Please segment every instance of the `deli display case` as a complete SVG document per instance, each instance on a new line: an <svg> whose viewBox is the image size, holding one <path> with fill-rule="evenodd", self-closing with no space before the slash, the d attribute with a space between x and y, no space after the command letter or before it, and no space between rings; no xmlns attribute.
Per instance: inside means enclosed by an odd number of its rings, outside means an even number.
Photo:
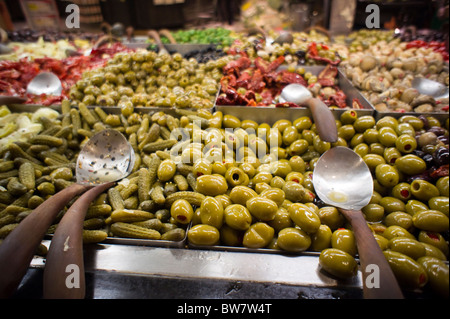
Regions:
<svg viewBox="0 0 450 319"><path fill-rule="evenodd" d="M276 300L313 299L448 299L448 273L449 195L448 30L436 26L448 22L448 6L418 1L375 2L383 14L391 17L376 29L360 28L361 16L355 17L367 3L360 0L340 11L341 1L230 1L228 22L214 22L201 13L212 5L197 1L96 1L91 5L104 10L104 23L91 25L85 30L70 30L63 25L68 13L59 12L62 27L55 31L20 28L23 23L13 3L5 2L15 23L1 31L0 76L0 297L15 299L169 299L179 307L181 301L197 299L273 300L272 315L278 311ZM334 205L318 195L314 169L327 152L338 148L351 149L369 176L371 193L360 208L347 209L344 204L353 200L344 187L333 190ZM423 19L414 26L415 15L406 19L404 9L397 16L388 8L414 6L416 2L434 12L426 28ZM331 27L339 15L353 26L344 34L333 34ZM110 139L110 133L125 138L124 145ZM225 8L218 3L213 14L223 16ZM37 78L38 74L53 74L51 82ZM298 22L300 11L289 12L294 6L309 18ZM290 94L285 93L293 84L302 88ZM354 183L351 172L358 169L354 166L344 181ZM270 16L276 27L263 25ZM90 176L88 181L81 179L81 170ZM216 306L211 314L225 314ZM127 8L124 20L118 8ZM339 170L348 167L346 158ZM325 179L334 180L337 172Z"/></svg>

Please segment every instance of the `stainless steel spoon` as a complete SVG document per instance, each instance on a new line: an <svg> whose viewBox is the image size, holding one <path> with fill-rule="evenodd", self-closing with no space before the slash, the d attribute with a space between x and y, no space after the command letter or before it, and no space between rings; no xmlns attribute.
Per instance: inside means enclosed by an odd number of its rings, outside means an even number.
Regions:
<svg viewBox="0 0 450 319"><path fill-rule="evenodd" d="M386 299L403 298L402 292L392 271L385 257L368 226L361 209L370 202L373 191L373 180L370 170L360 156L347 147L338 146L330 149L321 155L315 167L313 173L313 183L316 194L325 203L339 208L340 212L344 215L351 224L356 240L363 278L363 292L365 298L376 299ZM376 265L379 271L379 287L370 288L366 285L369 274L367 266Z"/></svg>
<svg viewBox="0 0 450 319"><path fill-rule="evenodd" d="M419 93L426 95L432 96L434 99L447 98L449 97L449 87L442 84L438 82L424 78L418 77L417 77L412 80L412 87L416 89Z"/></svg>
<svg viewBox="0 0 450 319"><path fill-rule="evenodd" d="M291 102L300 105L304 105L310 109L320 138L324 141L332 143L336 142L338 139L336 121L329 107L319 99L313 97L311 93L307 88L300 84L293 83L284 87L280 95L279 100L281 103L286 102Z"/></svg>
<svg viewBox="0 0 450 319"><path fill-rule="evenodd" d="M60 80L54 73L48 72L41 72L31 80L27 86L26 91L27 94L42 95L40 94L55 95L61 95L62 91L62 84ZM0 105L7 104L21 104L27 101L27 97L13 96L0 96Z"/></svg>
<svg viewBox="0 0 450 319"><path fill-rule="evenodd" d="M122 179L130 173L134 165L135 155L133 149L124 136L116 130L108 129L96 134L88 141L78 155L76 167L76 182L48 199L40 205L17 226L5 239L0 247L0 298L7 298L13 294L26 272L30 262L45 234L57 215L69 202L72 198L86 191L70 208L61 220L53 237L47 257L46 268L44 275L44 297L51 298L80 298L84 296L84 276L79 290L69 289L65 284L66 272L66 265L71 264L78 265L80 269L80 275L84 273L82 249L82 223L87 209L92 200L102 192L113 185L115 181Z"/></svg>

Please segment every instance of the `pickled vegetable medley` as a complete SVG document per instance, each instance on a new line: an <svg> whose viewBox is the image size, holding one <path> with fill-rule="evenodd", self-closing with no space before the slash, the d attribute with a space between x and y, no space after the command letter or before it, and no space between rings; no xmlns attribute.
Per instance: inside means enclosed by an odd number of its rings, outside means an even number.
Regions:
<svg viewBox="0 0 450 319"><path fill-rule="evenodd" d="M312 171L321 153L336 145L348 146L360 155L372 171L375 191L370 203L362 211L402 286L408 288L420 288L427 285L440 294L448 293L443 284L448 266L444 263L448 255L448 119L444 124L431 117L403 116L399 118L385 117L377 121L371 116L359 116L351 110L342 113L338 121L339 141L332 145L321 141L310 118L300 117L294 121L280 120L271 126L217 112L178 110L176 116L159 112L152 114L108 114L100 108L90 109L80 102L77 109L70 107L70 102L64 101L62 117L51 120L44 116L40 118L44 130L28 140L2 147L0 168L1 238L5 237L19 222L48 197L74 182L74 160L85 139L104 127L112 127L124 133L137 153L133 174L92 202L85 223L85 241L98 242L109 237L180 241L187 237L188 243L197 247L216 245L261 249L272 249L294 254L307 251L320 253L319 263L324 270L342 279L355 275L357 250L353 233L337 209L323 204L315 194L312 183ZM24 178L24 172L34 172L34 179Z"/></svg>

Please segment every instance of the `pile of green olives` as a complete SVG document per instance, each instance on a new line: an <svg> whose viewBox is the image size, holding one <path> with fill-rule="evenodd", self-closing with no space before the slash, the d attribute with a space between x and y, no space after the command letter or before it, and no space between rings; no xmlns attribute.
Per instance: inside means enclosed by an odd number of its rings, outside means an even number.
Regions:
<svg viewBox="0 0 450 319"><path fill-rule="evenodd" d="M82 77L70 90L69 94L73 104L81 102L87 105L106 106L119 106L126 115L132 114L134 107L170 107L174 106L178 108L213 108L219 81L222 76L222 67L226 65L229 57L223 57L217 60L199 64L195 59L184 59L180 53L168 54L158 54L154 52L145 50L138 50L131 53L118 53L103 67L85 72Z"/></svg>
<svg viewBox="0 0 450 319"><path fill-rule="evenodd" d="M350 147L361 156L373 175L374 193L370 203L362 209L375 237L404 288L421 288L429 282L442 283L442 277L449 271L445 262L449 254L447 239L449 227L448 173L445 169L445 153L442 149L448 150L448 122L442 123L431 117L425 119L408 115L397 117L387 116L377 120L371 115L358 116L354 110L346 110L336 120L339 138L336 143L323 142L317 134L315 125L309 117L300 117L293 121L280 120L271 125L216 112L208 119L209 127L202 131L202 145L199 149L197 161L192 161L197 183L195 191L206 196L201 205L194 210L191 229L187 232L189 243L199 246L219 245L260 249L272 249L292 253L308 251L320 253L319 263L322 269L339 278L347 278L356 275L356 259L358 253L354 234L345 219L335 207L327 206L315 195L312 179L314 167L321 154L337 145ZM425 154L435 154L439 150L442 158L435 157L433 164L424 159ZM211 155L216 152L223 156L217 163ZM433 139L422 135L431 132L439 135ZM442 292L443 288L439 285L434 290Z"/></svg>

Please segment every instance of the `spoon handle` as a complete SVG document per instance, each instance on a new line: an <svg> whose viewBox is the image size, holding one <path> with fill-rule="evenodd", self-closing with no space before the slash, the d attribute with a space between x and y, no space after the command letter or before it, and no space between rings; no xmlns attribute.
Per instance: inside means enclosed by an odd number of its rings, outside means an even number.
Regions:
<svg viewBox="0 0 450 319"><path fill-rule="evenodd" d="M83 241L82 237L83 223L87 210L92 201L99 195L115 183L111 182L94 187L83 194L67 211L59 223L52 239L46 262L44 273L44 288L43 297L49 299L79 299L84 298L85 294L84 262L83 257Z"/></svg>
<svg viewBox="0 0 450 319"><path fill-rule="evenodd" d="M403 295L396 279L386 259L374 237L372 232L369 228L365 219L361 211L340 209L341 213L350 221L356 240L363 278L363 291L365 299L402 299ZM373 270L369 270L368 265L374 265L378 266L379 282L379 287L375 287L371 288L366 285L372 278L368 278L372 273Z"/></svg>
<svg viewBox="0 0 450 319"><path fill-rule="evenodd" d="M311 111L314 121L317 130L320 137L323 141L333 143L338 140L336 122L332 112L327 105L320 100L316 98L309 98L305 103Z"/></svg>
<svg viewBox="0 0 450 319"><path fill-rule="evenodd" d="M25 274L38 246L42 240L46 232L57 215L72 198L86 190L87 186L77 184L73 184L54 195L40 205L30 214L8 235L0 246L0 298L9 298L14 292Z"/></svg>

